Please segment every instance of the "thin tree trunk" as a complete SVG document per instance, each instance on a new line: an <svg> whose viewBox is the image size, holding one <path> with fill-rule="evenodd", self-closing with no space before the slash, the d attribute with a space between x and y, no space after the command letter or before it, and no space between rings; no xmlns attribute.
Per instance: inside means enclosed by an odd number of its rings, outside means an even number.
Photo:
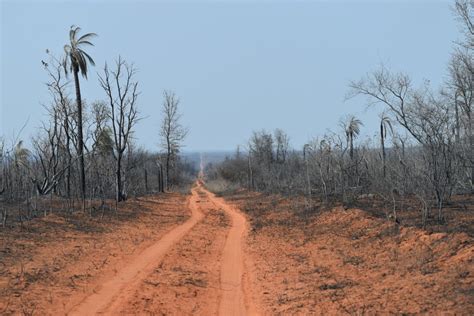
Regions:
<svg viewBox="0 0 474 316"><path fill-rule="evenodd" d="M160 171L160 192L163 193L164 193L165 189L164 188L164 176L163 165L160 163L159 167Z"/></svg>
<svg viewBox="0 0 474 316"><path fill-rule="evenodd" d="M74 76L76 95L76 99L78 114L78 145L77 152L78 150L80 168L79 172L80 174L81 190L81 194L83 211L85 211L85 204L86 186L84 156L83 130L82 104L80 88L79 77L79 70L77 66L74 66L73 72Z"/></svg>
<svg viewBox="0 0 474 316"><path fill-rule="evenodd" d="M161 192L161 176L160 167L158 164L157 182L158 180L158 192Z"/></svg>
<svg viewBox="0 0 474 316"><path fill-rule="evenodd" d="M116 202L118 202L122 201L122 187L121 168L121 164L122 156L119 152L116 163Z"/></svg>
<svg viewBox="0 0 474 316"><path fill-rule="evenodd" d="M249 154L248 159L249 178L249 190L252 190L254 187L253 172L251 162L250 152Z"/></svg>
<svg viewBox="0 0 474 316"><path fill-rule="evenodd" d="M474 139L472 122L471 113L470 110L467 116L468 118L468 130L469 136L468 134L469 140L469 162L471 166L471 193L474 193Z"/></svg>
<svg viewBox="0 0 474 316"><path fill-rule="evenodd" d="M383 176L385 179L386 175L386 155L384 143L384 131L383 124L380 125L381 141L382 156L383 170Z"/></svg>
<svg viewBox="0 0 474 316"><path fill-rule="evenodd" d="M307 185L308 203L309 208L311 208L311 198L312 200L311 191L311 184L309 170L309 166L307 158L305 156L305 164Z"/></svg>
<svg viewBox="0 0 474 316"><path fill-rule="evenodd" d="M148 177L147 170L148 169L144 168L144 174L145 188L145 192L147 195L148 191Z"/></svg>
<svg viewBox="0 0 474 316"><path fill-rule="evenodd" d="M68 157L68 165L66 175L66 190L67 198L70 199L71 195L71 170L72 156L70 150L70 143L69 128L69 124L67 120L67 116L65 113L66 118L65 121L65 125L66 143L66 149Z"/></svg>
<svg viewBox="0 0 474 316"><path fill-rule="evenodd" d="M353 137L351 133L350 138L350 159L353 160Z"/></svg>
<svg viewBox="0 0 474 316"><path fill-rule="evenodd" d="M169 190L169 173L170 161L171 151L169 146L168 144L168 148L166 160L166 189Z"/></svg>

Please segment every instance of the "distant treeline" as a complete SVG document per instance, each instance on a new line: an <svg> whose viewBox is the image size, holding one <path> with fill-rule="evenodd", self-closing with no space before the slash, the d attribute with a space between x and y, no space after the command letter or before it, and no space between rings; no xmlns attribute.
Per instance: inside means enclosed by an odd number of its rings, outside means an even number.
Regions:
<svg viewBox="0 0 474 316"><path fill-rule="evenodd" d="M448 66L449 75L444 85L436 92L427 83L418 88L414 87L409 76L401 73L394 73L383 67L360 80L352 82L347 97L366 96L370 105L382 109L375 139L358 139L363 122L353 116L348 116L340 121L340 129L311 140L300 149L291 149L287 135L282 130L276 130L273 134L264 131L254 132L245 151L238 151L234 156L208 170L209 178L222 178L236 185L258 191L308 195L308 201L319 200L324 204L337 202L348 203L362 196L374 196L382 199L392 206L393 216L396 220L398 202L408 199L419 202L423 225L434 208L439 222L443 221L443 208L454 194L472 194L474 190L474 137L472 112L474 77L474 32L473 23L474 1L457 0L453 8L462 28L463 39L457 43Z"/></svg>

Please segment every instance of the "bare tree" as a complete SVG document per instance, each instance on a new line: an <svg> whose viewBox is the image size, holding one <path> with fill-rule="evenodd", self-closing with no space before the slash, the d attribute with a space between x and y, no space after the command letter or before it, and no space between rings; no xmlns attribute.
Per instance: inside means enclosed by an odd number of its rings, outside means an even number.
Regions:
<svg viewBox="0 0 474 316"><path fill-rule="evenodd" d="M73 119L72 103L69 97L67 89L69 85L69 81L62 75L65 71L64 66L56 57L47 50L50 57L49 63L42 62L45 68L48 73L50 80L47 85L53 99L53 110L56 116L56 119L59 120L58 127L61 131L59 139L59 149L65 153L65 164L67 167L66 172L65 185L67 199L71 197L71 170L73 158L71 150L72 138L75 133L73 130L74 126Z"/></svg>
<svg viewBox="0 0 474 316"><path fill-rule="evenodd" d="M440 219L442 206L451 193L452 188L455 183L453 175L453 158L454 153L452 144L454 143L452 130L455 125L449 104L446 99L433 93L427 84L418 89L411 88L409 76L401 74L393 75L384 68L357 82L351 83L351 96L360 94L368 96L371 103L382 103L388 108L388 112L421 146L421 157L426 163L420 173L426 181L425 188L431 188L431 192L435 195Z"/></svg>
<svg viewBox="0 0 474 316"><path fill-rule="evenodd" d="M474 16L473 18L474 10L474 1L470 0L456 0L455 2L454 9L456 16L461 23L462 27L462 32L465 36L465 41L462 45L467 47L474 48Z"/></svg>
<svg viewBox="0 0 474 316"><path fill-rule="evenodd" d="M178 156L180 150L183 145L182 143L188 133L188 129L183 126L180 121L182 116L179 112L179 108L178 108L180 101L172 91L163 91L164 100L162 106L162 111L163 117L160 131L161 141L161 145L165 152L166 185L166 189L170 189L170 174L171 168L175 166Z"/></svg>
<svg viewBox="0 0 474 316"><path fill-rule="evenodd" d="M274 132L274 136L276 145L276 151L275 158L277 163L283 163L286 161L289 149L289 138L287 134L282 130L277 128Z"/></svg>
<svg viewBox="0 0 474 316"><path fill-rule="evenodd" d="M311 207L312 192L311 187L311 180L309 170L309 166L308 159L310 158L306 157L309 155L308 151L312 150L312 148L310 144L305 144L303 147L303 154L305 165L306 180L307 186L307 192L308 200L307 198L308 207Z"/></svg>
<svg viewBox="0 0 474 316"><path fill-rule="evenodd" d="M122 162L125 151L130 144L133 128L139 119L136 104L137 98L139 94L137 90L138 86L138 82L134 81L136 70L133 65L128 63L120 57L116 62L116 69L111 71L105 63L103 75L99 75L99 81L107 96L110 109L109 116L112 127L114 143L114 157L116 161L116 202L120 202L126 198L124 190Z"/></svg>
<svg viewBox="0 0 474 316"><path fill-rule="evenodd" d="M455 110L455 118L456 148L461 158L465 170L470 170L464 176L469 182L471 192L474 192L474 118L472 114L472 108L474 97L474 55L473 51L474 47L474 1L462 0L456 0L454 7L454 11L457 18L460 23L462 33L464 34L464 40L458 41L449 65L449 71L450 77L447 83L447 94L451 96L452 103Z"/></svg>

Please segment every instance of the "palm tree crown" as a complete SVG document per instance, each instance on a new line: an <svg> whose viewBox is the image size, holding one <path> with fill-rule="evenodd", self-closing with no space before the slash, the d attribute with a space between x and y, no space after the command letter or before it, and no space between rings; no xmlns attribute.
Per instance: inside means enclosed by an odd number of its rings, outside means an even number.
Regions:
<svg viewBox="0 0 474 316"><path fill-rule="evenodd" d="M381 137L385 139L387 136L387 132L390 131L393 135L393 129L391 121L389 117L384 113L382 113L382 114L380 117L380 123Z"/></svg>
<svg viewBox="0 0 474 316"><path fill-rule="evenodd" d="M346 136L351 139L352 139L359 135L360 131L360 126L363 125L361 121L354 116L351 116L348 121L346 127Z"/></svg>
<svg viewBox="0 0 474 316"><path fill-rule="evenodd" d="M354 155L353 142L355 138L359 135L360 131L360 126L363 125L361 121L354 116L352 116L354 115L350 116L347 122L345 130L347 139L349 142L350 152L350 156L351 160L353 159Z"/></svg>
<svg viewBox="0 0 474 316"><path fill-rule="evenodd" d="M64 45L64 50L66 54L66 58L63 60L64 68L67 72L67 66L70 62L70 71L73 72L80 71L83 77L87 78L87 71L88 61L91 65L95 66L94 60L81 48L85 45L94 46L90 41L90 39L98 35L95 33L88 33L77 38L81 28L73 25L70 30L69 34L70 40L70 44Z"/></svg>

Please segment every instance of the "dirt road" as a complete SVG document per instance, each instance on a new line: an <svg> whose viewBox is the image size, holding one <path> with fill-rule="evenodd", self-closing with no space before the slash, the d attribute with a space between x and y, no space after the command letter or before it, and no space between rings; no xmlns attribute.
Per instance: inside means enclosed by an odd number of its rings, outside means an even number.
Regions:
<svg viewBox="0 0 474 316"><path fill-rule="evenodd" d="M238 210L226 203L223 199L215 197L215 195L208 191L205 191L210 201L223 210L231 217L233 224L228 234L222 256L222 263L220 279L221 283L222 297L220 301L219 310L219 315L236 315L255 314L255 308L249 294L243 286L244 270L244 257L242 249L243 243L243 238L247 228L246 219Z"/></svg>
<svg viewBox="0 0 474 316"><path fill-rule="evenodd" d="M125 266L91 295L87 297L69 311L69 315L90 315L97 314L114 315L119 313L139 314L145 311L153 313L165 310L204 314L239 315L254 314L255 309L252 304L243 285L244 269L243 239L247 226L245 217L223 200L216 197L202 186L199 181L193 189L189 204L192 215L188 221L172 230L154 244L138 255L129 265ZM188 257L194 260L193 268L205 265L211 268L200 271L201 277L190 278L189 274L193 271L178 268L183 261L182 257ZM197 291L186 300L182 299L175 300L180 284L189 290L189 286L206 287L199 296ZM226 223L213 232L209 231L219 219L225 217ZM169 262L172 273L166 273L159 269ZM209 241L197 249L197 244L204 239ZM150 296L154 299L155 304L149 304ZM150 289L145 286L150 283L155 285ZM214 240L217 235L221 236L222 240ZM144 306L140 306L142 301L148 302ZM156 279L153 283L150 278Z"/></svg>
<svg viewBox="0 0 474 316"><path fill-rule="evenodd" d="M300 197L285 197L241 191L226 195L226 201L209 192L199 181L190 195L171 193L128 202L121 211L105 221L90 218L86 225L78 226L85 218L64 220L56 215L30 222L29 232L12 230L0 235L0 315L199 315L362 314L366 313L447 314L472 315L474 310L472 286L474 282L474 252L472 236L462 233L432 233L373 217L361 210L337 208L309 215L296 212L304 209L306 201ZM248 211L244 217L239 210Z"/></svg>

